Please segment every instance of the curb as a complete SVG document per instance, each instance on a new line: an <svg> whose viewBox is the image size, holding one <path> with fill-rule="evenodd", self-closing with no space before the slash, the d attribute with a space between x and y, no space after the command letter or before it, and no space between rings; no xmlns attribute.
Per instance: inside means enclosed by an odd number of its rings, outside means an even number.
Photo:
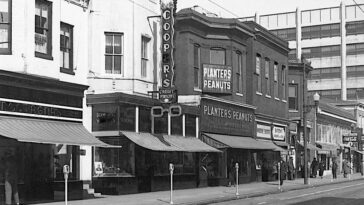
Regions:
<svg viewBox="0 0 364 205"><path fill-rule="evenodd" d="M254 193L241 195L237 198L237 197L232 195L230 196L226 196L219 198L215 198L204 200L189 202L185 202L177 203L177 205L207 205L213 203L218 203L231 201L249 198L253 198L267 195L280 193L297 190L312 188L323 186L331 184L338 184L355 181L359 181L364 180L363 176L362 178L347 180L329 182L329 183L312 184L304 185L304 184L297 187L288 188L281 191L279 190L263 192Z"/></svg>

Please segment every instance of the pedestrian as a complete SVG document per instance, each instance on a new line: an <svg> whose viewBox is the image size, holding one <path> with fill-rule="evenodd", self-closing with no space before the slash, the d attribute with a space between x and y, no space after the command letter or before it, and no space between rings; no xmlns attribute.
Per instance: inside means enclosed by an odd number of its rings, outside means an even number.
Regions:
<svg viewBox="0 0 364 205"><path fill-rule="evenodd" d="M280 172L280 184L282 187L283 183L283 180L285 180L287 172L287 164L283 159L282 157L280 161L279 160Z"/></svg>
<svg viewBox="0 0 364 205"><path fill-rule="evenodd" d="M336 179L337 177L337 169L338 165L337 164L336 159L333 159L332 165L332 169L333 179Z"/></svg>
<svg viewBox="0 0 364 205"><path fill-rule="evenodd" d="M322 159L319 163L319 175L321 179L323 178L323 174L325 169L325 163Z"/></svg>
<svg viewBox="0 0 364 205"><path fill-rule="evenodd" d="M293 174L294 176L294 166L293 159L291 156L288 163L288 178L289 180L293 180L294 179Z"/></svg>
<svg viewBox="0 0 364 205"><path fill-rule="evenodd" d="M230 163L228 167L229 168L228 172L229 176L227 177L229 177L229 181L228 185L229 187L231 186L235 186L235 165L234 160L235 159L231 158Z"/></svg>
<svg viewBox="0 0 364 205"><path fill-rule="evenodd" d="M15 156L11 153L8 154L10 155L6 157L5 162L5 191L6 205L11 205L12 203L12 197L14 197L14 200L15 204L19 205L20 204L19 200L18 187L18 173L16 160Z"/></svg>
<svg viewBox="0 0 364 205"><path fill-rule="evenodd" d="M312 169L312 177L315 178L316 178L319 164L318 165L318 160L317 162L316 158L314 158L311 165Z"/></svg>
<svg viewBox="0 0 364 205"><path fill-rule="evenodd" d="M343 163L342 167L343 169L343 174L344 178L347 178L347 174L350 174L350 166L347 160L344 160Z"/></svg>

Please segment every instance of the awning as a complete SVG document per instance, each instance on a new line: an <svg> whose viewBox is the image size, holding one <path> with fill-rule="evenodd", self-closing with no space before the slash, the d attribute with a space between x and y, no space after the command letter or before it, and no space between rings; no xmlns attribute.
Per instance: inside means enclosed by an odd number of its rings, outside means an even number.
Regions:
<svg viewBox="0 0 364 205"><path fill-rule="evenodd" d="M10 117L5 117L1 116L0 119L0 135L4 137L15 139L21 142L41 143L48 144L56 144L79 145L83 145L105 147L116 147L102 142L96 138L89 132L86 129L82 124L78 123L59 121L55 121L35 119L26 118Z"/></svg>
<svg viewBox="0 0 364 205"><path fill-rule="evenodd" d="M364 155L364 151L354 150L352 150L360 154Z"/></svg>
<svg viewBox="0 0 364 205"><path fill-rule="evenodd" d="M203 137L207 137L217 141L223 144L227 147L233 148L244 149L267 150L282 151L283 149L275 145L274 145L272 141L258 140L255 139L250 137L244 137L225 135L205 133L204 132Z"/></svg>
<svg viewBox="0 0 364 205"><path fill-rule="evenodd" d="M273 143L281 147L285 147L287 149L289 146L289 144L283 141L273 141Z"/></svg>
<svg viewBox="0 0 364 205"><path fill-rule="evenodd" d="M179 136L171 135L173 136L167 135L154 135L150 133L144 133L140 132L138 133L134 132L122 131L120 132L132 141L140 146L151 150L158 151L171 151L194 152L222 152L206 144L200 140L194 137L187 137Z"/></svg>
<svg viewBox="0 0 364 205"><path fill-rule="evenodd" d="M339 148L336 144L324 143L320 142L316 142L316 143L318 146L319 147L323 150L331 151L335 150L335 151Z"/></svg>
<svg viewBox="0 0 364 205"><path fill-rule="evenodd" d="M318 150L316 151L323 150L319 148L314 145L310 144L312 143L307 143L307 149L314 150ZM300 142L298 144L302 146L302 148L304 148L304 144Z"/></svg>

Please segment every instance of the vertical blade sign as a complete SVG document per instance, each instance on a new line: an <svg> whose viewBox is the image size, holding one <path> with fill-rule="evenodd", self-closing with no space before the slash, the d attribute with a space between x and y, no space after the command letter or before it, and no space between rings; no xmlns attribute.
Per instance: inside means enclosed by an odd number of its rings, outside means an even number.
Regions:
<svg viewBox="0 0 364 205"><path fill-rule="evenodd" d="M174 18L173 14L174 6L173 1L165 0L161 2L161 13L162 11L161 19L161 23L162 45L161 49L162 49L162 84L162 88L169 88L173 87L174 70L173 51L173 47L174 25Z"/></svg>

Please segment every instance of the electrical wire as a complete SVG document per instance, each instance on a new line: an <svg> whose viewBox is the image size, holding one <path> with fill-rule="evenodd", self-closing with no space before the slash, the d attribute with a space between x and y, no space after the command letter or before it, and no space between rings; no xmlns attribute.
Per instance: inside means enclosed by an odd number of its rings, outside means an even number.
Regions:
<svg viewBox="0 0 364 205"><path fill-rule="evenodd" d="M352 1L358 6L360 10L364 13L364 11L360 6L355 0Z"/></svg>

